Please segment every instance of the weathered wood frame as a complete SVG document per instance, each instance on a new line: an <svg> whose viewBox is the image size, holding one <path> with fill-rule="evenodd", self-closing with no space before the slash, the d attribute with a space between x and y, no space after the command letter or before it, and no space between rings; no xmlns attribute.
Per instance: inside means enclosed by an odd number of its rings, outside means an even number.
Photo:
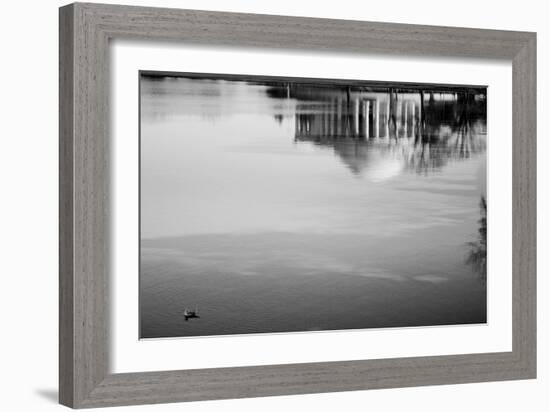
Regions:
<svg viewBox="0 0 550 412"><path fill-rule="evenodd" d="M536 33L379 23L279 16L76 3L60 8L60 344L59 397L62 404L75 408L296 394L381 388L534 378L536 374ZM252 47L436 56L494 58L512 61L513 71L513 347L511 352L245 367L116 374L109 373L108 318L108 252L109 134L109 40L117 38L153 40Z"/></svg>

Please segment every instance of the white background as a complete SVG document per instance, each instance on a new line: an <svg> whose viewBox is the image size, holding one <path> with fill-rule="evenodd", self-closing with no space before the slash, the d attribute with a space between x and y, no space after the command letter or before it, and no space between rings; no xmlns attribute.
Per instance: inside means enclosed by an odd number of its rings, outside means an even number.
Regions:
<svg viewBox="0 0 550 412"><path fill-rule="evenodd" d="M6 2L2 6L2 52L0 99L2 124L0 162L2 197L0 218L3 266L1 306L2 328L1 374L3 387L2 410L29 411L61 410L56 404L57 368L57 71L57 8L62 2L44 1ZM135 407L116 410L179 411L277 411L282 409L326 411L340 410L437 411L495 410L500 411L548 411L550 383L547 349L550 337L549 304L543 299L550 291L545 275L550 269L547 249L550 244L550 223L544 210L549 210L550 194L545 178L550 172L550 163L542 157L550 145L546 138L550 131L541 114L549 110L543 97L550 94L547 72L550 34L544 2L532 0L518 2L465 0L455 3L398 0L377 3L348 0L329 2L288 0L268 1L223 0L181 1L125 1L130 4L367 20L534 31L538 31L538 90L539 216L538 249L539 376L537 380L327 394Z"/></svg>

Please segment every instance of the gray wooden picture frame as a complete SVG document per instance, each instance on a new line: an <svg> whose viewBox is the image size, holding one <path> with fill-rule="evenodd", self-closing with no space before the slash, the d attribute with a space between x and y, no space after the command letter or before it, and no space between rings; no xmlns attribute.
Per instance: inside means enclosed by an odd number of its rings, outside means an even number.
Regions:
<svg viewBox="0 0 550 412"><path fill-rule="evenodd" d="M536 33L335 20L310 18L76 3L60 8L60 182L59 397L62 404L75 408L283 395L398 387L536 378ZM108 223L109 163L109 43L110 39L136 39L185 42L200 45L219 45L305 50L418 55L426 56L495 58L511 61L513 68L513 286L513 339L511 352L295 364L116 374L109 373L108 313L109 301L108 261L109 255Z"/></svg>

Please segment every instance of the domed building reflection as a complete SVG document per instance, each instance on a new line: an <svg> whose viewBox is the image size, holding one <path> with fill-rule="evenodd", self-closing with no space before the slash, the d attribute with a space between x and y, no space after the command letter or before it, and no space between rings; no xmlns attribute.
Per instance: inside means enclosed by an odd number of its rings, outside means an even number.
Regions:
<svg viewBox="0 0 550 412"><path fill-rule="evenodd" d="M484 152L486 147L485 96L474 91L450 92L427 92L415 90L410 91L390 89L386 92L343 92L338 95L326 96L321 100L306 102L298 100L295 116L295 141L302 143L308 142L323 147L332 148L353 174L360 175L369 168L369 163L381 156L400 160L403 169L424 173L439 169L452 160L466 159L475 154Z"/></svg>

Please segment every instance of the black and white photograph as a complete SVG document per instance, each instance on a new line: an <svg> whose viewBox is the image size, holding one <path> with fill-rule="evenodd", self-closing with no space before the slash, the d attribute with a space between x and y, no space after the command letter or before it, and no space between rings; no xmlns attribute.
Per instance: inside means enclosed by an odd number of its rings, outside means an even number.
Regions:
<svg viewBox="0 0 550 412"><path fill-rule="evenodd" d="M487 235L486 154L487 126L487 87L478 85L426 84L325 79L311 79L142 71L139 75L140 99L140 338L155 338L301 332L487 323L486 261Z"/></svg>
<svg viewBox="0 0 550 412"><path fill-rule="evenodd" d="M450 3L432 0L382 2L267 0L135 0L89 1L34 0L4 2L2 26L2 212L2 410L9 412L60 412L64 409L124 412L470 412L548 412L550 385L550 306L545 298L550 295L550 216L550 163L543 155L550 152L550 97L550 26L545 2L530 0L514 3L472 0Z"/></svg>

